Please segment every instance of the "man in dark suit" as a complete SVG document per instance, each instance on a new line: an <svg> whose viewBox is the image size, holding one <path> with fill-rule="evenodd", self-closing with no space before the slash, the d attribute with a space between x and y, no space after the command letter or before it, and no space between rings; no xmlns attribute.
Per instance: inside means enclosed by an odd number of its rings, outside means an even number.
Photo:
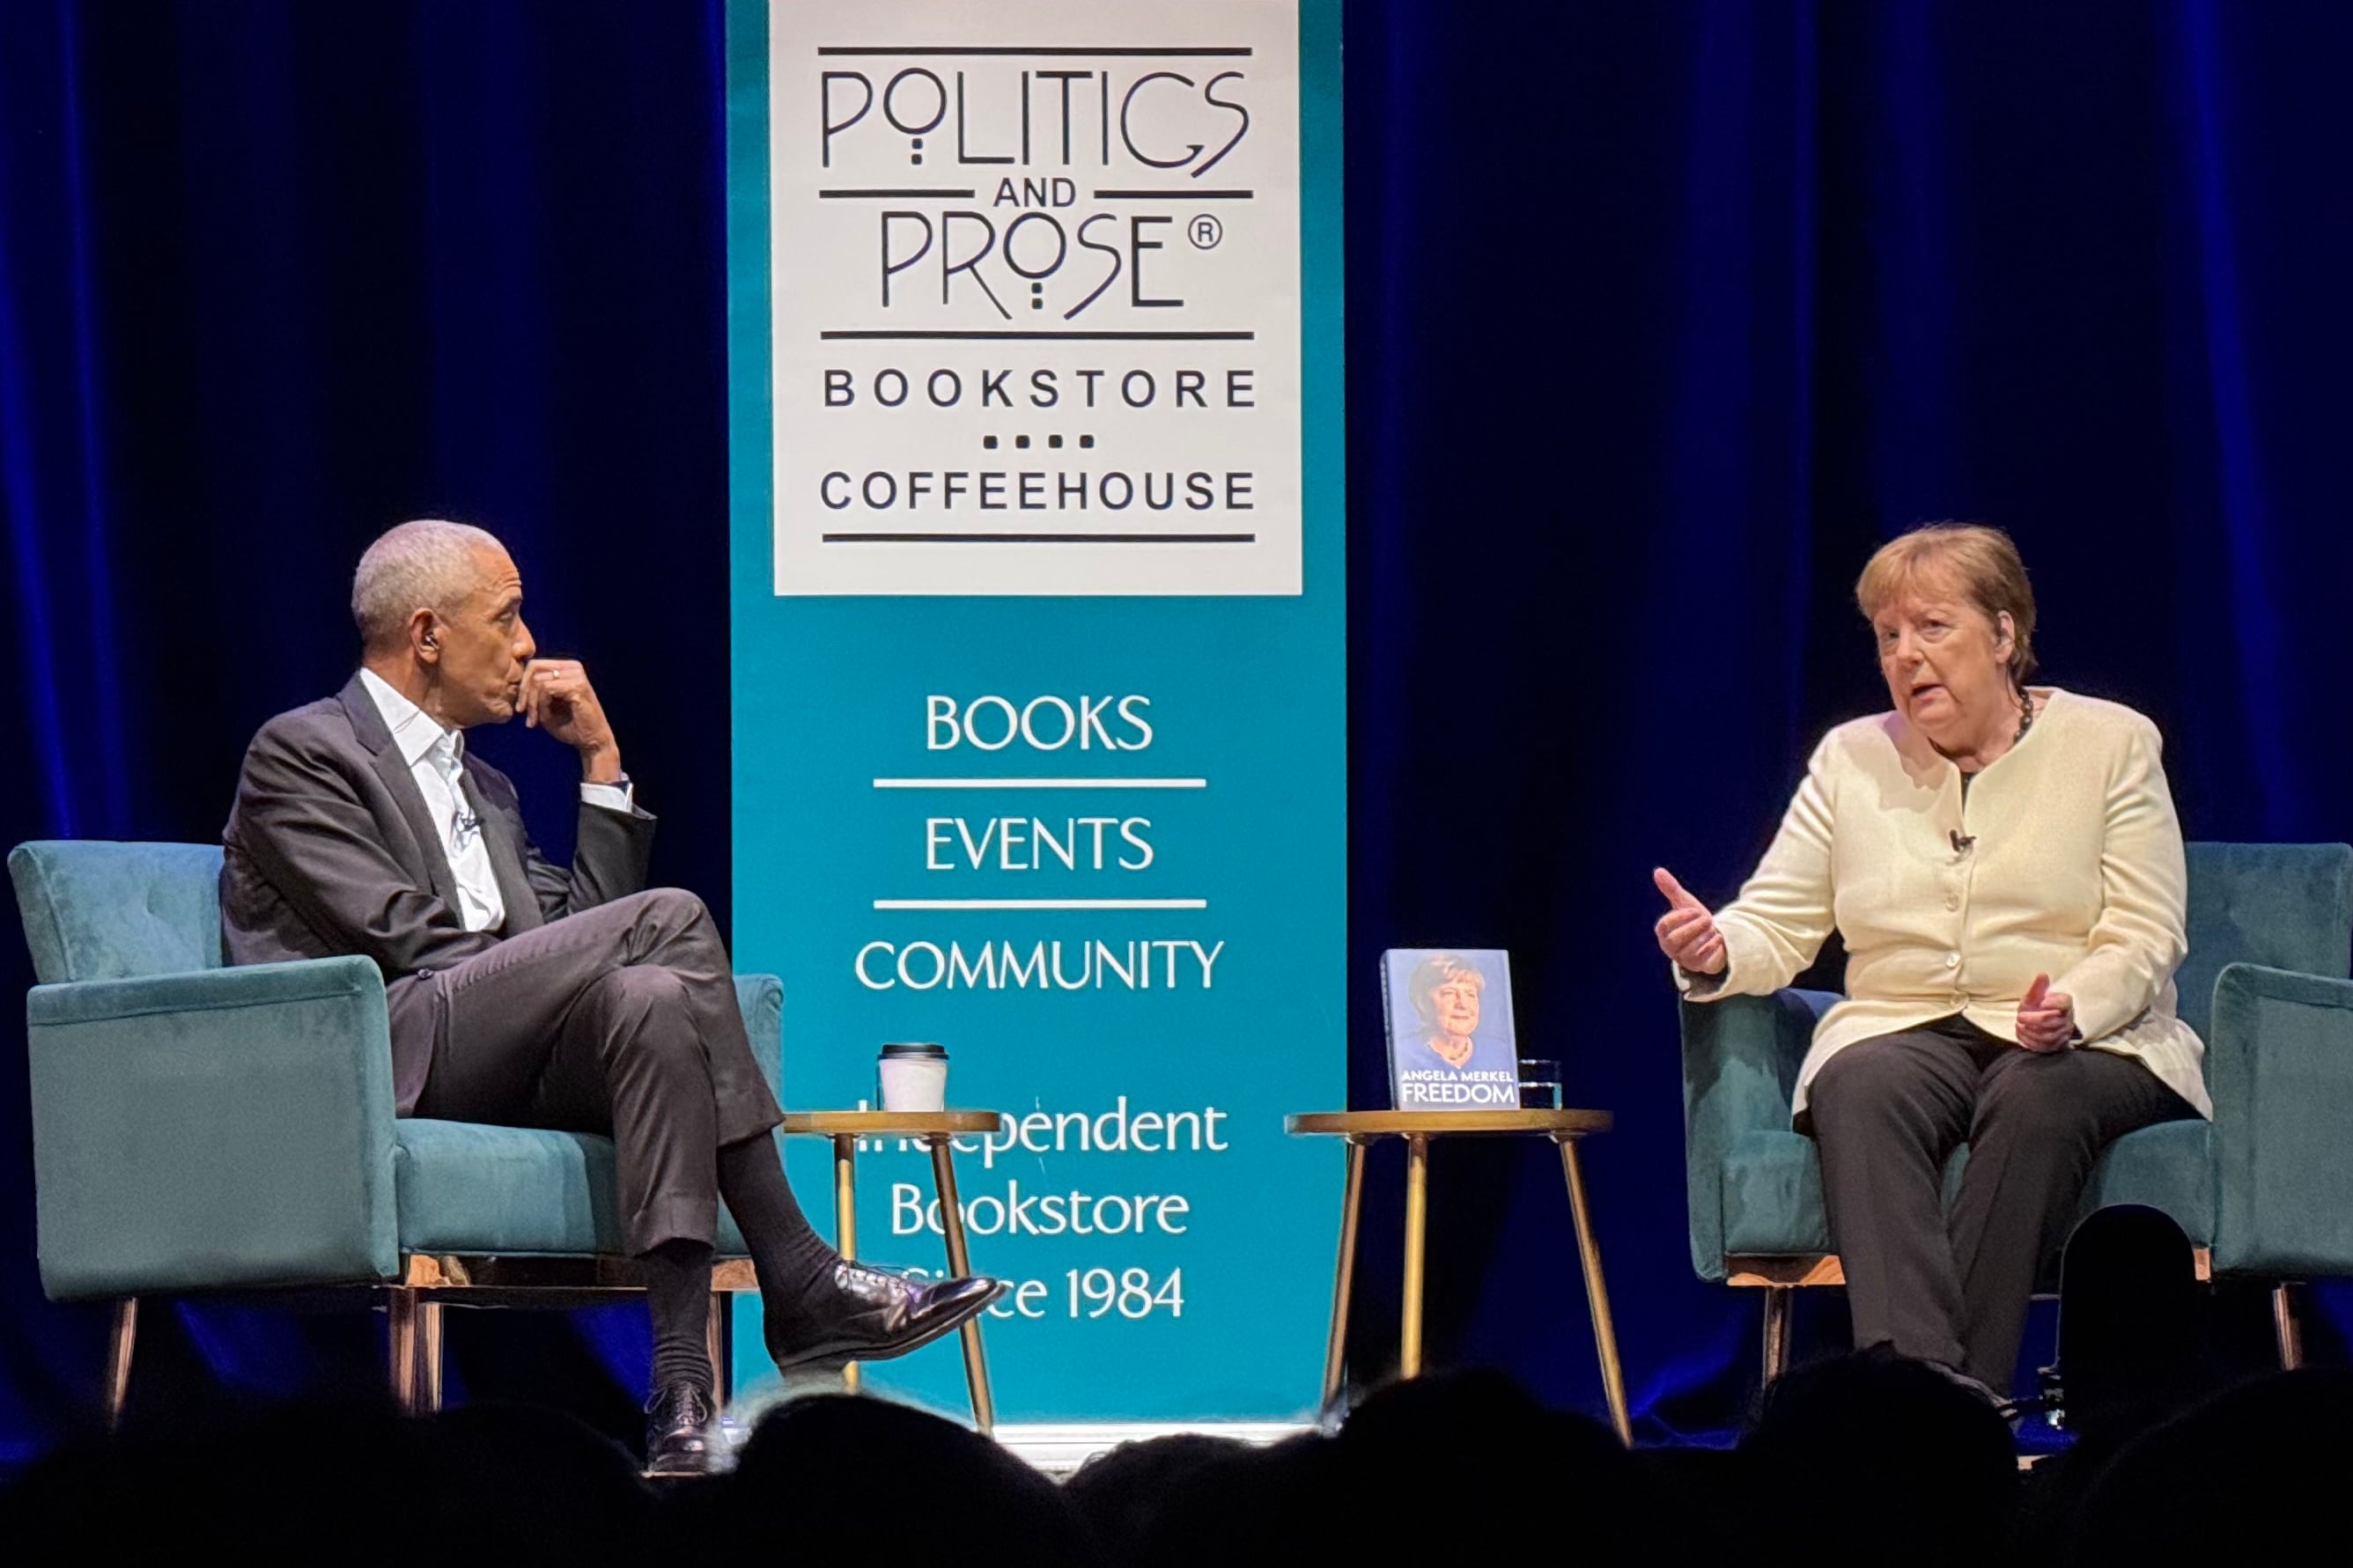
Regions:
<svg viewBox="0 0 2353 1568"><path fill-rule="evenodd" d="M248 748L225 841L221 904L227 956L240 963L353 953L373 957L385 978L397 1113L611 1134L625 1235L644 1276L655 1331L654 1394L649 1406L649 1470L689 1474L710 1465L712 1371L705 1346L716 1203L723 1196L754 1255L770 1352L780 1367L901 1354L956 1328L1003 1290L993 1279L918 1282L843 1260L812 1231L787 1187L771 1132L781 1114L750 1051L722 937L693 894L645 886L655 818L637 805L612 729L580 664L536 658L515 564L491 534L462 524L426 520L396 527L368 548L355 575L352 608L363 638L363 668L338 695L271 719ZM465 750L465 730L517 717L577 752L584 770L575 853L569 871L548 863L530 840L511 781Z"/></svg>

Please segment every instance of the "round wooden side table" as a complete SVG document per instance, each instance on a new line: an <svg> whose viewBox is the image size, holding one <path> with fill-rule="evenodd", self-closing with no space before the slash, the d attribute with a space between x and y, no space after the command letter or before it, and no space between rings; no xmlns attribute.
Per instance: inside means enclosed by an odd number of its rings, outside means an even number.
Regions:
<svg viewBox="0 0 2353 1568"><path fill-rule="evenodd" d="M845 1259L856 1259L855 1155L860 1137L912 1139L923 1144L930 1152L951 1276L964 1279L971 1274L965 1226L958 1201L951 1141L955 1136L998 1133L1004 1120L999 1112L978 1110L907 1111L872 1110L786 1112L780 1126L785 1134L828 1137L833 1146L838 1250ZM975 1423L984 1434L994 1430L994 1408L983 1350L978 1315L959 1328ZM857 1363L843 1367L844 1384L854 1391L860 1384Z"/></svg>
<svg viewBox="0 0 2353 1568"><path fill-rule="evenodd" d="M1616 1339L1577 1150L1577 1140L1611 1130L1614 1119L1609 1112L1587 1110L1506 1110L1450 1111L1352 1111L1302 1113L1285 1118L1291 1134L1341 1136L1347 1146L1342 1233L1323 1390L1326 1408L1339 1396L1366 1147L1382 1137L1402 1137L1407 1146L1404 1276L1399 1374L1409 1379L1420 1372L1428 1169L1430 1140L1448 1135L1512 1135L1548 1137L1559 1148L1605 1391L1613 1425L1623 1441L1632 1441Z"/></svg>

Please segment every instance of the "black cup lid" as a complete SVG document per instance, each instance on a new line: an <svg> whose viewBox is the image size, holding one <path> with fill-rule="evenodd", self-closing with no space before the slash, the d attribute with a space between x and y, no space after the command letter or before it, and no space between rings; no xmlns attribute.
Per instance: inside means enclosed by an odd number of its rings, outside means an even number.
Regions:
<svg viewBox="0 0 2353 1568"><path fill-rule="evenodd" d="M944 1059L948 1054L943 1046L933 1042L896 1042L883 1044L881 1054L883 1058L935 1058Z"/></svg>

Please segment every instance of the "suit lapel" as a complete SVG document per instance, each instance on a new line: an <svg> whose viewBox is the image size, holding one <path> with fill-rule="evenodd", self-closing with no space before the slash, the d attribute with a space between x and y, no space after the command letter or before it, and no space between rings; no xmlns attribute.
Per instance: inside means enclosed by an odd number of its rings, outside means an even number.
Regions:
<svg viewBox="0 0 2353 1568"><path fill-rule="evenodd" d="M470 762L461 778L470 807L481 825L495 879L505 906L504 934L514 935L543 924L536 897L527 879L521 843L504 814L488 809L478 789Z"/></svg>
<svg viewBox="0 0 2353 1568"><path fill-rule="evenodd" d="M430 814L407 764L404 762L374 700L356 674L338 694L358 741L371 752L374 770L393 798L414 839L416 854L410 862L412 870L421 862L431 889L452 911L459 910L459 889ZM388 846L398 856L398 846Z"/></svg>

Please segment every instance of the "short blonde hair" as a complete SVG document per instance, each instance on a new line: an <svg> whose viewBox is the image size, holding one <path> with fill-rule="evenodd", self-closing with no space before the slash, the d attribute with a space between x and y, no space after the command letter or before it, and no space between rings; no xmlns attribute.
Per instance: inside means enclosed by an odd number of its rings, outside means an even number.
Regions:
<svg viewBox="0 0 2353 1568"><path fill-rule="evenodd" d="M1883 545L1869 560L1855 585L1856 603L1867 620L1906 593L1930 584L1949 591L1956 589L1998 626L2002 613L2011 616L2014 648L2009 661L2010 676L2021 686L2037 663L2031 645L2037 613L2026 570L2014 542L2003 530L1983 524L1941 521L1915 528Z"/></svg>

